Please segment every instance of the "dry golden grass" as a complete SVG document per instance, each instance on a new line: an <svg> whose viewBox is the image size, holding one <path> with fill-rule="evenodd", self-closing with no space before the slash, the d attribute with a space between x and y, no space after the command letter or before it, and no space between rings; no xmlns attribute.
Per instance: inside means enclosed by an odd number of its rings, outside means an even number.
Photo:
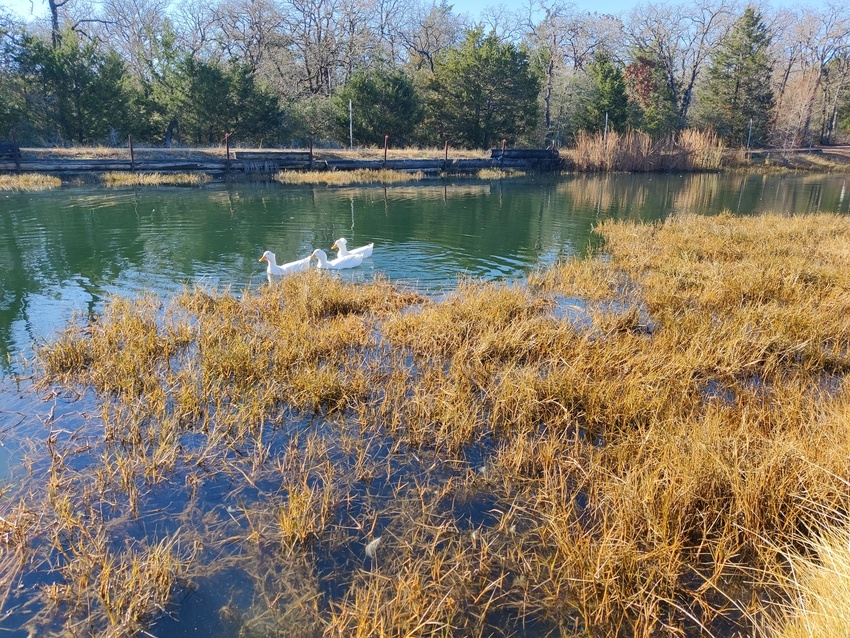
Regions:
<svg viewBox="0 0 850 638"><path fill-rule="evenodd" d="M480 169L476 175L479 179L498 180L516 177L521 177L527 174L523 171L508 169L503 170L501 169Z"/></svg>
<svg viewBox="0 0 850 638"><path fill-rule="evenodd" d="M384 183L399 183L422 180L425 175L421 172L409 172L390 170L357 169L349 171L280 171L274 179L285 184L319 184L338 185Z"/></svg>
<svg viewBox="0 0 850 638"><path fill-rule="evenodd" d="M706 132L688 129L671 138L655 142L645 133L633 131L622 134L610 130L607 138L601 133L591 134L582 132L577 135L574 148L562 150L564 154L571 159L576 169L580 171L618 171L645 172L661 170L681 170L686 171L719 170L722 166L725 148L718 136L712 131Z"/></svg>
<svg viewBox="0 0 850 638"><path fill-rule="evenodd" d="M109 187L132 186L156 186L171 185L190 186L199 185L209 182L211 179L209 175L202 173L157 173L109 172L101 175L101 183L105 186Z"/></svg>
<svg viewBox="0 0 850 638"><path fill-rule="evenodd" d="M101 631L134 631L151 615L151 606L137 600L140 585L155 588L157 609L184 578L204 579L223 569L238 569L253 580L251 608L219 610L244 635L266 635L282 625L303 636L498 635L534 630L543 635L717 635L773 631L777 591L802 604L782 626L788 637L822 616L841 623L843 603L826 603L818 569L834 572L847 562L844 530L833 538L811 523L813 511L846 512L850 501L850 322L850 219L836 215L735 217L727 214L710 217L680 215L658 224L601 223L606 254L568 261L530 277L527 285L463 282L446 299L426 300L387 284L348 285L319 272L306 273L239 294L197 287L162 303L154 297L111 300L100 318L38 348L42 382L93 389L101 410L85 439L49 437L31 482L0 502L0 537L19 559L0 563L4 575L55 564L62 581L34 595L44 606L37 629L86 618ZM184 504L178 531L161 542L120 548L122 529L135 519L166 524L152 492ZM224 502L215 498L217 481L226 485ZM334 595L320 584L333 573ZM805 550L801 558L786 559L793 548Z"/></svg>
<svg viewBox="0 0 850 638"><path fill-rule="evenodd" d="M10 191L14 190L29 191L44 190L61 187L61 179L57 177L47 175L27 173L18 175L0 175L0 191Z"/></svg>
<svg viewBox="0 0 850 638"><path fill-rule="evenodd" d="M821 530L813 537L800 538L802 549L789 551L790 572L781 576L786 600L775 620L770 623L770 633L777 638L806 638L847 636L850 629L850 545L847 525L839 522L843 518L839 513L837 522L834 516L821 522Z"/></svg>

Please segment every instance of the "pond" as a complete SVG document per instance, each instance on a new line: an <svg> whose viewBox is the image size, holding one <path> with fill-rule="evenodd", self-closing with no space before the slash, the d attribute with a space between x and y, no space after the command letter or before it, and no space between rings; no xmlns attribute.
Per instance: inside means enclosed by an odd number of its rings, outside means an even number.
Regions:
<svg viewBox="0 0 850 638"><path fill-rule="evenodd" d="M307 255L314 247L329 250L336 238L347 237L349 248L374 241L374 253L360 267L339 274L345 280L364 281L379 275L432 297L454 289L463 278L514 281L570 255L583 254L598 243L592 227L603 219L659 220L677 212L752 214L761 212L806 213L822 211L850 213L850 177L841 175L698 175L528 177L503 181L452 180L388 187L287 187L274 184L213 184L198 188L103 189L75 186L45 193L5 194L0 201L0 352L3 377L0 398L0 480L13 482L30 468L31 441L46 437L45 423L67 415L67 435L75 428L74 414L96 409L91 403L36 397L28 388L26 360L32 356L32 344L52 338L73 315L96 315L111 293L135 295L147 290L163 298L198 283L240 291L266 285L265 266L257 261L264 250L272 250L280 263ZM258 630L252 634L229 616L243 617L252 605L251 579L229 562L211 582L185 594L173 619L161 621L153 630L158 638L193 635L273 635ZM150 515L125 525L128 537L164 537L186 523L187 511L171 492L156 498L160 518ZM200 493L235 520L232 477L218 483L212 479ZM12 635L27 635L22 626L37 612L22 606L0 624L11 623ZM248 489L239 487L240 498L257 500L276 489L259 480ZM51 578L48 569L39 575L18 576L21 590L43 587ZM491 503L463 504L478 525ZM375 456L395 464L388 442L375 443ZM416 472L432 463L426 456L404 461ZM327 557L316 569L326 575L334 570L338 558ZM283 434L276 443L284 447L288 440ZM333 584L322 595L334 597ZM379 480L368 488L380 492Z"/></svg>
<svg viewBox="0 0 850 638"><path fill-rule="evenodd" d="M349 247L375 241L374 256L343 276L357 280L378 273L431 293L453 288L460 277L516 280L534 269L586 250L593 243L592 226L605 218L654 221L676 212L716 213L727 209L738 215L770 211L793 213L850 211L850 180L847 176L677 175L628 175L624 174L484 182L467 181L387 187L334 188L286 187L275 185L210 185L200 189L178 188L105 189L69 188L49 192L4 194L0 200L0 263L3 273L0 285L0 365L9 370L12 358L35 340L49 336L75 312L96 312L105 295L149 290L163 295L200 281L240 289L265 282L264 264L257 262L264 249L273 251L280 263L309 254L314 247L329 250L336 238L347 237Z"/></svg>

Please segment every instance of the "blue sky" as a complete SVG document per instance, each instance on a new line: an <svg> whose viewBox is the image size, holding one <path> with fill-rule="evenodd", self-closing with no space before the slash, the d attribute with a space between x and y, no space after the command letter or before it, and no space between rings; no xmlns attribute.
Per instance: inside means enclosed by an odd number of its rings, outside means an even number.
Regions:
<svg viewBox="0 0 850 638"><path fill-rule="evenodd" d="M0 7L11 9L13 13L25 20L34 17L42 18L48 16L48 5L47 0L0 0ZM590 12L616 14L626 12L642 0L573 0L574 4L579 8ZM517 9L525 5L525 0L456 0L453 4L455 11L459 13L467 13L474 17L478 17L483 9L487 7L500 5L512 10ZM824 5L827 0L810 0L802 4L815 7ZM774 4L781 6L792 4L791 0L780 0Z"/></svg>
<svg viewBox="0 0 850 638"><path fill-rule="evenodd" d="M25 19L32 17L46 17L48 13L48 5L47 0L0 0L0 6L9 9L19 17ZM459 0L453 3L456 13L468 13L474 17L478 16L483 9L489 6L502 5L509 9L516 9L521 7L525 4L524 0ZM574 0L577 7L588 11L603 13L619 13L630 8L639 0Z"/></svg>

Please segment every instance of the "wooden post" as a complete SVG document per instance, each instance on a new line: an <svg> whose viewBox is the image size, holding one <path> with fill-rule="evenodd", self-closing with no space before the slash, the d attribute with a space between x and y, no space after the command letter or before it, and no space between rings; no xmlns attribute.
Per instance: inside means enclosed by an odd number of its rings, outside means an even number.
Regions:
<svg viewBox="0 0 850 638"><path fill-rule="evenodd" d="M506 139L502 139L501 148L501 152L500 161L499 165L501 170L504 160L506 145Z"/></svg>
<svg viewBox="0 0 850 638"><path fill-rule="evenodd" d="M384 157L383 164L384 168L386 168L387 158L387 152L389 135L385 135L384 146Z"/></svg>
<svg viewBox="0 0 850 638"><path fill-rule="evenodd" d="M225 168L226 172L229 171L230 161L230 146L229 142L230 132L225 134L226 157L226 161Z"/></svg>
<svg viewBox="0 0 850 638"><path fill-rule="evenodd" d="M135 172L134 151L133 143L132 139L132 135L128 135L128 141L130 157L130 164L131 172Z"/></svg>
<svg viewBox="0 0 850 638"><path fill-rule="evenodd" d="M443 171L447 171L448 167L448 151L449 145L447 139L445 142L445 157Z"/></svg>
<svg viewBox="0 0 850 638"><path fill-rule="evenodd" d="M309 170L313 170L313 141L311 136L309 139Z"/></svg>

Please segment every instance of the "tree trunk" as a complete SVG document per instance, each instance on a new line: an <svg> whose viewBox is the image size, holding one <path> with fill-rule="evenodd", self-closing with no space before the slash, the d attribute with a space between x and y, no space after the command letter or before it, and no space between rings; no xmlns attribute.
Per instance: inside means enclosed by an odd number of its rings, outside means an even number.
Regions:
<svg viewBox="0 0 850 638"><path fill-rule="evenodd" d="M164 148L170 148L172 144L172 140L174 131L178 124L177 118L173 117L169 123L166 130L164 144L163 143Z"/></svg>

